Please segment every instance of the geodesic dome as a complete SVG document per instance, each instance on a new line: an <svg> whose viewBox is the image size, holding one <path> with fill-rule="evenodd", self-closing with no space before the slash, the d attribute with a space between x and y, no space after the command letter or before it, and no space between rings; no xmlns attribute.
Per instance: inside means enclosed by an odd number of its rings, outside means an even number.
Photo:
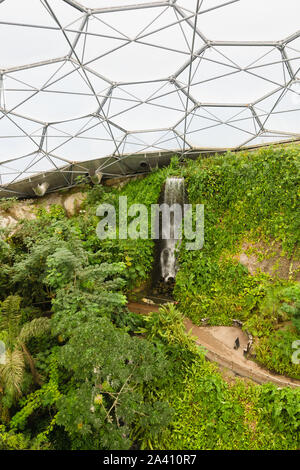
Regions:
<svg viewBox="0 0 300 470"><path fill-rule="evenodd" d="M49 189L73 185L78 174L124 175L144 171L167 160L174 152L182 154L228 148L237 149L266 143L300 138L300 61L299 0L172 0L158 1L136 0L0 0L0 196L33 194L33 185L48 180Z"/></svg>

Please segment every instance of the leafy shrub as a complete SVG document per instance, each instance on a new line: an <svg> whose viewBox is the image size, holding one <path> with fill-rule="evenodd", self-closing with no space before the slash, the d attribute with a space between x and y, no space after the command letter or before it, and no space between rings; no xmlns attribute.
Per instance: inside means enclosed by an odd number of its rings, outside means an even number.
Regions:
<svg viewBox="0 0 300 470"><path fill-rule="evenodd" d="M286 329L275 331L266 337L260 338L258 345L255 348L256 359L267 367L271 371L281 374L285 374L296 379L300 379L300 365L293 364L292 359L293 351L292 346L293 342L299 339L296 333L287 327Z"/></svg>
<svg viewBox="0 0 300 470"><path fill-rule="evenodd" d="M299 182L299 150L295 146L220 156L180 163L174 158L169 167L154 171L145 179L130 182L119 190L98 186L88 189L83 212L68 219L60 205L38 210L36 220L22 221L11 235L0 241L0 288L2 308L22 297L10 326L2 324L0 337L6 341L10 335L12 349L18 349L20 336L32 359L35 370L43 375L42 383L33 381L27 365L22 386L23 396L9 401L2 382L0 414L0 447L7 449L127 449L132 446L140 448L193 449L295 449L299 447L297 420L299 423L298 391L278 390L270 386L247 385L240 381L228 384L213 365L205 361L205 354L185 332L183 315L187 315L199 324L201 317L208 317L211 325L232 325L232 318L240 318L258 338L257 359L272 370L298 378L298 367L291 363L291 345L297 334L292 326L276 331L281 324L291 319L298 329L299 305L299 288L291 281L281 282L264 273L249 274L236 258L243 240L279 241L286 256L298 257L299 219L295 188ZM182 242L180 256L180 270L176 280L175 295L179 303L179 310L171 304L146 318L128 313L126 306L128 291L149 278L153 263L154 240L99 240L96 234L96 207L104 201L117 205L119 195L127 195L129 204L144 202L148 206L157 202L165 179L170 175L184 176L190 202L205 204L205 245L201 251L186 251ZM49 333L38 339L28 339L40 317L47 322L51 315L52 337Z"/></svg>

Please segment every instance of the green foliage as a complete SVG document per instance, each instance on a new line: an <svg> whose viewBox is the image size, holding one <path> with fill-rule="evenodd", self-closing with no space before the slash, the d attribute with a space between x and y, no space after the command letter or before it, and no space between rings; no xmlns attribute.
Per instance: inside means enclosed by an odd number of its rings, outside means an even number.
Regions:
<svg viewBox="0 0 300 470"><path fill-rule="evenodd" d="M29 449L29 439L21 433L16 433L10 430L6 432L6 429L4 425L0 425L0 450L25 450Z"/></svg>
<svg viewBox="0 0 300 470"><path fill-rule="evenodd" d="M15 197L10 197L12 198L1 199L0 202L0 210L5 211L3 212L9 211L9 209L13 207L17 201L17 198Z"/></svg>
<svg viewBox="0 0 300 470"><path fill-rule="evenodd" d="M8 347L11 347L15 340L20 330L21 316L20 307L22 299L18 296L13 296L13 295L6 298L0 305L0 330L7 332L7 338L6 342Z"/></svg>
<svg viewBox="0 0 300 470"><path fill-rule="evenodd" d="M293 342L299 339L299 337L294 331L289 328L286 328L282 330L274 331L268 336L261 338L258 344L255 348L256 359L263 364L270 370L280 374L285 374L288 376L296 379L300 379L300 365L296 364L293 364L292 359L293 351L292 346Z"/></svg>
<svg viewBox="0 0 300 470"><path fill-rule="evenodd" d="M73 372L77 386L59 401L58 406L59 413L57 422L65 427L72 439L81 436L81 449L90 444L86 440L86 435L90 442L93 437L92 448L117 449L127 449L131 446L130 433L131 427L136 423L143 428L150 427L153 434L169 421L170 411L166 403L157 402L153 404L145 402L142 391L143 384L151 382L151 386L155 386L167 365L161 353L157 352L151 343L130 336L123 331L115 328L106 317L93 321L88 321L75 329L69 342L60 349L60 362L64 368Z"/></svg>
<svg viewBox="0 0 300 470"><path fill-rule="evenodd" d="M28 419L33 415L35 411L41 411L41 409L47 409L49 414L56 410L56 404L61 396L59 389L59 381L58 362L55 354L52 354L50 358L49 369L49 381L38 390L28 396L20 402L21 410L13 416L10 422L11 433L15 433L19 430L24 430L27 424ZM51 445L49 441L49 435L56 424L57 420L57 412L49 421L45 429L33 436L27 436L27 446L30 441L30 449L36 450L43 449L48 449ZM23 434L16 434L17 436Z"/></svg>
<svg viewBox="0 0 300 470"><path fill-rule="evenodd" d="M43 372L44 381L36 391L29 387L23 400L19 399L16 413L10 420L11 432L24 431L30 438L30 448L52 448L58 445L56 441L62 439L64 447L78 449L129 448L135 439L145 432L155 436L170 420L171 410L166 402L148 399L143 390L146 383L154 385L160 381L167 363L163 352L158 350L148 341L132 336L132 330L142 322L135 319L125 308L126 298L123 292L129 284L146 276L145 266L131 266L131 260L138 255L138 248L126 241L111 254L109 245L103 248L97 239L90 236L91 231L95 232L97 218L92 219L92 226L82 223L82 219L67 219L59 208L53 207L49 212L43 209L39 210L37 220L25 221L9 242L15 252L15 259L11 269L10 290L21 295L27 314L20 310L21 297L8 297L3 303L5 309L11 312L11 323L20 344L28 341L33 351L38 346L38 360L35 365ZM28 310L32 302L51 309L53 333L57 336L58 347L49 341L35 343L31 341L32 335L41 331L44 318L32 318L36 309ZM52 370L52 359L54 349L56 374ZM152 250L144 250L145 258L152 256ZM5 335L9 331L8 324L2 324ZM148 272L152 264L148 259ZM104 255L107 248L109 256Z"/></svg>
<svg viewBox="0 0 300 470"><path fill-rule="evenodd" d="M244 324L244 329L254 336L259 338L269 336L279 324L289 319L289 316L282 305L284 292L286 291L286 287L271 286L266 292L264 297L258 302L258 311L251 316Z"/></svg>
<svg viewBox="0 0 300 470"><path fill-rule="evenodd" d="M145 179L134 180L130 182L123 187L118 189L114 188L110 189L100 186L94 186L88 193L84 205L85 213L76 222L81 238L86 249L94 253L94 259L98 262L124 262L127 267L125 275L127 291L131 289L147 279L151 273L153 262L154 241L150 237L146 240L142 239L133 240L129 239L123 240L118 238L115 240L108 239L100 241L97 237L96 232L96 227L99 221L95 215L98 204L105 203L113 204L116 210L117 218L119 215L119 196L127 196L128 207L133 204L138 203L143 203L148 209L149 218L148 225L150 234L151 227L150 220L150 208L151 204L156 204L160 195L165 179L170 175L176 174L182 169L178 163L178 159L174 158L169 167L154 171Z"/></svg>
<svg viewBox="0 0 300 470"><path fill-rule="evenodd" d="M65 336L72 335L75 328L83 322L104 316L109 317L121 313L126 301L126 297L118 291L124 286L124 280L117 276L123 273L125 266L121 263L110 264L104 263L98 266L91 266L87 267L78 273L77 281L78 285L72 283L57 291L56 297L53 301L53 309L55 313L52 320L53 329L55 333Z"/></svg>
<svg viewBox="0 0 300 470"><path fill-rule="evenodd" d="M294 437L295 444L299 443L300 435L300 397L299 390L288 388L278 390L273 384L268 384L262 388L260 395L258 404L262 411L262 419L268 420L272 425L274 429L279 431L284 439L286 439L292 434Z"/></svg>
<svg viewBox="0 0 300 470"><path fill-rule="evenodd" d="M148 338L152 340L157 339L170 346L179 344L181 348L183 348L194 351L196 350L192 338L186 332L182 314L172 303L169 303L160 308L158 312L154 312L149 316L145 317L145 328L140 331L146 332Z"/></svg>
<svg viewBox="0 0 300 470"><path fill-rule="evenodd" d="M243 328L249 332L257 339L254 351L255 355L257 361L263 364L269 369L280 374L285 374L296 379L300 379L300 367L292 362L292 357L293 351L292 346L293 342L299 339L297 328L291 328L290 319L296 327L299 313L300 300L299 291L299 285L295 283L291 284L287 287L282 285L273 287L268 290L265 297L260 301L258 311L249 318L244 324Z"/></svg>
<svg viewBox="0 0 300 470"><path fill-rule="evenodd" d="M282 296L284 300L282 307L281 305L281 310L287 314L292 318L293 323L296 328L298 333L300 333L300 285L296 284L291 286L287 288L282 292Z"/></svg>
<svg viewBox="0 0 300 470"><path fill-rule="evenodd" d="M169 402L174 411L173 418L170 426L161 433L158 438L145 435L142 446L147 448L172 450L177 449L195 450L202 449L213 450L236 449L296 449L300 446L299 425L299 404L300 390L287 388L281 390L270 384L260 386L246 383L241 380L231 381L226 383L217 369L213 364L204 361L203 353L199 353L194 345L186 349L187 340L191 342L191 338L181 338L180 314L178 310L176 315L173 306L172 313L168 313L168 307L164 311L169 318L175 316L175 341L161 330L161 325L156 314L151 314L150 319L147 323L150 335L153 339L158 338L172 346L168 348L169 360L173 373L168 378L169 386L159 388L158 397ZM180 360L174 348L177 343L182 345ZM165 323L168 329L168 319Z"/></svg>
<svg viewBox="0 0 300 470"><path fill-rule="evenodd" d="M144 179L137 179L116 190L98 185L88 190L83 209L77 216L67 218L63 207L53 204L49 210L38 208L36 220L22 221L14 231L0 240L0 338L8 347L8 363L0 373L0 449L128 449L132 447L150 449L299 449L299 391L266 386L249 385L241 381L226 383L215 366L205 361L205 352L185 333L184 314L197 323L205 316L212 325L232 325L232 318L240 318L255 336L257 360L276 372L299 377L299 367L291 363L292 345L299 331L299 285L290 280L282 281L260 271L251 276L237 258L243 241L263 242L278 241L286 257L298 257L299 223L296 188L299 183L299 149L288 147L220 156L181 163L175 157L169 167L154 171ZM179 307L167 305L145 318L129 313L126 307L127 293L149 278L153 264L154 241L150 240L99 240L96 234L96 207L103 202L114 204L118 212L118 196L128 196L128 205L142 202L148 207L157 202L165 179L168 175L185 176L189 202L205 204L205 245L201 251L186 251L184 241L180 251L180 269L176 281L175 294Z"/></svg>
<svg viewBox="0 0 300 470"><path fill-rule="evenodd" d="M299 212L298 195L295 188L299 187L299 149L295 147L266 148L255 152L244 152L195 161L188 161L181 174L185 178L189 202L196 204L204 204L205 220L205 238L203 250L187 251L183 242L180 252L180 270L177 276L174 294L183 313L189 316L198 325L202 317L208 318L211 325L232 325L232 319L239 319L245 322L245 327L257 337L261 337L272 334L283 322L292 317L294 325L298 326L298 303L297 299L286 301L287 306L283 306L282 289L296 289L292 280L281 282L274 276L258 271L253 275L249 274L246 267L239 263L237 255L243 251L242 246L245 242L270 244L273 240L281 245L282 255L288 258L299 259ZM282 372L288 374L293 365L284 359L280 367ZM257 357L262 364L267 366L271 360L262 351ZM276 356L278 361L280 354Z"/></svg>
<svg viewBox="0 0 300 470"><path fill-rule="evenodd" d="M292 148L266 149L249 153L229 154L209 159L187 162L184 173L190 203L204 203L205 217L205 240L203 249L199 251L186 251L182 245L180 260L181 269L178 274L175 291L176 296L185 312L189 314L194 321L199 321L202 315L210 318L212 324L229 324L230 318L246 319L256 306L255 296L264 295L264 287L260 285L269 279L266 275L258 274L250 280L246 269L234 259L233 255L238 251L242 240L250 238L258 240L262 238L279 240L282 244L282 249L288 256L295 251L296 244L299 239L299 211L297 207L297 195L295 188L299 183L299 149Z"/></svg>
<svg viewBox="0 0 300 470"><path fill-rule="evenodd" d="M184 378L183 384L176 387L170 395L171 403L175 410L176 420L172 423L172 427L162 437L162 441L157 444L159 448L174 449L244 449L243 435L245 431L243 421L243 408L232 396L228 387L218 374L211 371L203 364L195 364Z"/></svg>
<svg viewBox="0 0 300 470"><path fill-rule="evenodd" d="M47 275L45 279L45 283L53 288L59 288L68 283L73 276L77 270L81 268L80 262L80 258L66 248L61 247L57 249L53 254L48 256L46 261L47 269Z"/></svg>
<svg viewBox="0 0 300 470"><path fill-rule="evenodd" d="M10 422L10 426L13 431L20 430L24 430L28 419L35 411L41 407L47 407L55 405L61 396L58 381L59 381L58 362L55 355L53 354L50 359L49 370L49 381L41 387L41 388L30 394L24 399L21 400L21 410L13 416Z"/></svg>
<svg viewBox="0 0 300 470"><path fill-rule="evenodd" d="M0 383L4 395L3 402L4 406L9 407L13 404L16 397L22 395L26 381L26 362L31 370L32 377L36 382L40 382L40 378L35 368L33 359L25 344L32 338L43 335L49 331L50 327L50 320L46 318L35 318L28 322L22 325L21 321L22 317L20 310L21 300L20 296L10 296L0 304L0 332L4 333L6 349L5 356L5 363L0 365Z"/></svg>

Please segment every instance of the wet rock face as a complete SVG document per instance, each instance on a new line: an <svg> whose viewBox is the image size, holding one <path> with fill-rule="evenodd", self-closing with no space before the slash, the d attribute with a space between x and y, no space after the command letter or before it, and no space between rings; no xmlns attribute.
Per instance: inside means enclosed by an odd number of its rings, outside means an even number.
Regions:
<svg viewBox="0 0 300 470"><path fill-rule="evenodd" d="M166 281L162 278L160 278L155 285L153 289L153 294L156 295L165 297L171 299L173 298L173 292L175 284L175 280L174 278L170 278Z"/></svg>
<svg viewBox="0 0 300 470"><path fill-rule="evenodd" d="M12 228L17 224L17 220L16 220L12 217L10 215L4 216L0 215L0 229Z"/></svg>
<svg viewBox="0 0 300 470"><path fill-rule="evenodd" d="M105 186L109 186L118 188L122 188L124 186L129 182L139 180L145 178L146 175L137 175L133 176L126 176L117 178L105 179L103 183Z"/></svg>
<svg viewBox="0 0 300 470"><path fill-rule="evenodd" d="M281 244L277 242L270 245L262 242L257 243L243 243L242 248L242 252L236 256L239 262L246 267L251 275L255 275L257 271L261 270L263 272L270 274L272 277L282 279L292 279L300 282L300 263L299 259L289 258L283 255L282 251Z"/></svg>
<svg viewBox="0 0 300 470"><path fill-rule="evenodd" d="M63 207L68 217L71 217L78 213L86 196L84 193L80 192L70 194L66 193L50 193L39 199L31 199L14 201L6 205L3 203L1 208L1 199L0 202L0 228L5 229L13 229L19 221L24 219L29 220L36 218L36 208L42 207L49 211L51 206L55 204Z"/></svg>
<svg viewBox="0 0 300 470"><path fill-rule="evenodd" d="M72 217L78 213L86 196L83 192L77 191L78 192L67 193L69 192L63 193L51 193L46 195L42 198L38 200L38 207L43 207L47 210L54 204L59 205L63 207L68 217Z"/></svg>
<svg viewBox="0 0 300 470"><path fill-rule="evenodd" d="M161 254L160 260L162 277L166 283L167 282L174 280L176 275L176 260L174 252L172 251L168 248L164 248L161 253Z"/></svg>
<svg viewBox="0 0 300 470"><path fill-rule="evenodd" d="M85 198L85 195L82 193L76 193L70 195L64 200L63 205L64 209L65 209L68 216L70 217L78 213Z"/></svg>
<svg viewBox="0 0 300 470"><path fill-rule="evenodd" d="M13 229L17 224L19 220L26 219L30 220L36 218L34 210L33 200L27 200L25 201L17 201L12 203L11 206L6 208L4 204L2 208L0 204L0 228Z"/></svg>

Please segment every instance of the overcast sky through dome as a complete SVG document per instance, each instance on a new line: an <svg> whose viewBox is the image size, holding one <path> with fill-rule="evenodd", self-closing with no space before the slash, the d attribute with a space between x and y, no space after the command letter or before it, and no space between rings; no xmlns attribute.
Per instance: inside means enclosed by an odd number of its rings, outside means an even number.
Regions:
<svg viewBox="0 0 300 470"><path fill-rule="evenodd" d="M125 154L169 150L187 151L191 148L235 148L300 137L300 0L181 0L162 1L98 0L5 0L0 3L0 173L4 185L44 171L55 170L70 161L82 162L110 155L120 158Z"/></svg>

